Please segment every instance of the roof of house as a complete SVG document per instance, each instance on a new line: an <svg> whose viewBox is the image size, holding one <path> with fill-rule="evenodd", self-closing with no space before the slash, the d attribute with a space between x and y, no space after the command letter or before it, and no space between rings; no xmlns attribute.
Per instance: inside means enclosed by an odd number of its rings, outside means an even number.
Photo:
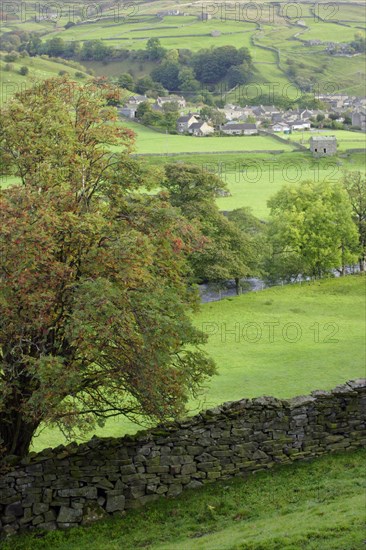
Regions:
<svg viewBox="0 0 366 550"><path fill-rule="evenodd" d="M239 129L243 130L248 129L257 129L257 128L256 124L252 123L227 123L221 128L226 129Z"/></svg>
<svg viewBox="0 0 366 550"><path fill-rule="evenodd" d="M313 141L336 141L336 136L312 136L310 139Z"/></svg>
<svg viewBox="0 0 366 550"><path fill-rule="evenodd" d="M172 95L170 96L160 96L156 99L158 100L163 101L180 101L184 100L184 97L182 96Z"/></svg>
<svg viewBox="0 0 366 550"><path fill-rule="evenodd" d="M135 110L136 112L137 108L136 104L129 104L129 103L125 105L124 106L119 108L118 110Z"/></svg>
<svg viewBox="0 0 366 550"><path fill-rule="evenodd" d="M187 114L189 115L184 115L179 117L177 120L178 123L188 122L192 117L195 117L195 115L191 114Z"/></svg>
<svg viewBox="0 0 366 550"><path fill-rule="evenodd" d="M299 119L300 120L296 120L290 123L291 126L296 125L301 125L308 124L306 125L311 124L307 121L306 121Z"/></svg>
<svg viewBox="0 0 366 550"><path fill-rule="evenodd" d="M190 127L190 129L200 129L202 126L206 125L211 128L213 128L204 121L200 121L202 122L197 122L192 124Z"/></svg>

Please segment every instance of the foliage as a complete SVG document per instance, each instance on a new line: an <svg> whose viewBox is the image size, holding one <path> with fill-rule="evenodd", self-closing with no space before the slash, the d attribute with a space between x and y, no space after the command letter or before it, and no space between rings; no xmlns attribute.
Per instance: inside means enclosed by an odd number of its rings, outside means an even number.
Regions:
<svg viewBox="0 0 366 550"><path fill-rule="evenodd" d="M154 61L158 61L163 58L166 52L166 50L162 47L161 46L160 41L158 38L152 37L147 41L146 48L148 55L148 59Z"/></svg>
<svg viewBox="0 0 366 550"><path fill-rule="evenodd" d="M196 279L214 282L220 282L232 278L236 280L238 286L240 278L250 274L250 269L247 263L248 248L250 245L246 236L237 226L220 213L215 203L215 199L219 191L225 191L225 184L215 175L197 166L177 164L165 165L166 179L163 185L170 193L170 199L173 205L180 208L185 217L193 221L195 225L199 226L205 239L205 245L203 250L195 251L190 255L190 262Z"/></svg>
<svg viewBox="0 0 366 550"><path fill-rule="evenodd" d="M352 209L353 218L358 230L360 249L359 263L361 271L366 271L366 180L365 175L358 171L356 172L347 172L344 176L343 184L348 194Z"/></svg>
<svg viewBox="0 0 366 550"><path fill-rule="evenodd" d="M119 91L106 86L102 81L81 86L66 79L52 79L18 95L2 113L0 136L3 166L21 179L22 185L1 191L0 256L0 435L8 454L25 455L33 435L40 423L56 423L68 432L75 426L83 428L116 414L143 415L157 419L169 418L182 412L190 392L195 393L203 379L214 372L213 364L200 349L203 334L192 326L186 308L196 305L195 293L187 290L186 280L188 273L187 255L201 245L197 232L165 199L136 193L140 186L148 187L151 183L137 162L127 156L133 146L133 133L115 124L117 113L108 103ZM111 146L119 145L123 151L119 156L111 152Z"/></svg>
<svg viewBox="0 0 366 550"><path fill-rule="evenodd" d="M355 261L358 247L356 227L352 219L351 205L346 193L339 184L303 182L299 185L293 186L285 186L267 202L270 208L269 236L273 249L272 254L268 262L268 269L272 276L291 279L300 275L315 277L320 277L334 269L343 268Z"/></svg>
<svg viewBox="0 0 366 550"><path fill-rule="evenodd" d="M135 86L133 77L128 73L123 73L118 77L117 82L120 87L128 90L133 91Z"/></svg>
<svg viewBox="0 0 366 550"><path fill-rule="evenodd" d="M214 108L208 106L204 106L200 111L200 115L202 120L209 122L211 122L214 127L218 127L226 122L226 117L224 113Z"/></svg>

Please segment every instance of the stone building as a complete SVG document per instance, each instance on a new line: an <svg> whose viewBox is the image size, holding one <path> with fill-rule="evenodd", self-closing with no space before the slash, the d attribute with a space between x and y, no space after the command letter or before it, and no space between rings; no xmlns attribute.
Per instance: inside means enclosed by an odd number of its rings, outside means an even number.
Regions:
<svg viewBox="0 0 366 550"><path fill-rule="evenodd" d="M336 154L337 150L337 141L335 136L315 136L310 138L310 150L313 154L314 157L331 156Z"/></svg>

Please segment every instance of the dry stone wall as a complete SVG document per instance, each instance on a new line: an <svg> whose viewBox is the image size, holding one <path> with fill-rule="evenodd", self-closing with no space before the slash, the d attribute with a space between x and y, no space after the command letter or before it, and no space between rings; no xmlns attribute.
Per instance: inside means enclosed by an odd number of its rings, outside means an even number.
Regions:
<svg viewBox="0 0 366 550"><path fill-rule="evenodd" d="M316 391L308 396L285 400L266 397L227 403L188 419L122 438L94 438L84 445L73 444L31 455L17 464L5 475L0 478L0 531L4 536L30 529L41 528L50 530L88 524L109 514L118 514L127 509L140 506L164 496L175 497L187 488L196 488L213 481L269 468L275 464L313 458L327 453L346 450L351 451L366 445L366 379L351 381L330 391Z"/></svg>

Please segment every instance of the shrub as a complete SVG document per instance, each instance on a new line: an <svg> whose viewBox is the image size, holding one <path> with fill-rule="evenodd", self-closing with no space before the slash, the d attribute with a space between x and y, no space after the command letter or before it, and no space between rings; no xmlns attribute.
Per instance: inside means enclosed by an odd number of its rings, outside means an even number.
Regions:
<svg viewBox="0 0 366 550"><path fill-rule="evenodd" d="M22 66L19 71L20 74L24 76L28 75L29 73L29 68L25 66Z"/></svg>
<svg viewBox="0 0 366 550"><path fill-rule="evenodd" d="M60 70L58 74L60 75L58 76L64 76L68 74L68 71L64 70Z"/></svg>
<svg viewBox="0 0 366 550"><path fill-rule="evenodd" d="M4 56L4 61L10 63L16 61L19 57L19 56L18 52L12 51Z"/></svg>
<svg viewBox="0 0 366 550"><path fill-rule="evenodd" d="M75 77L78 78L85 78L85 77L84 73L80 72L81 71L76 71L75 73Z"/></svg>
<svg viewBox="0 0 366 550"><path fill-rule="evenodd" d="M11 63L7 63L4 68L5 71L10 72L14 70L14 65Z"/></svg>

